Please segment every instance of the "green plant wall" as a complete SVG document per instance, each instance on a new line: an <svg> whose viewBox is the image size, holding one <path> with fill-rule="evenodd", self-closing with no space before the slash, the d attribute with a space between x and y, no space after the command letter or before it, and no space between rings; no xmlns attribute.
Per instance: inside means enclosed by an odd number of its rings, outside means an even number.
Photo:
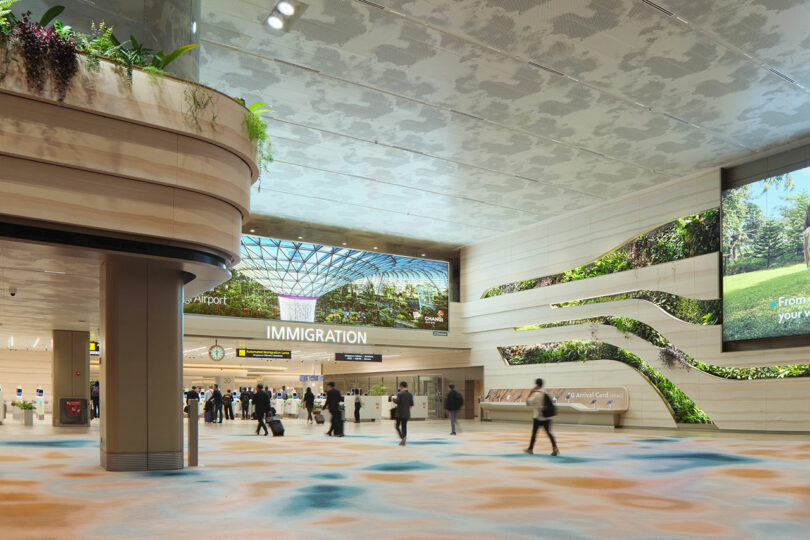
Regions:
<svg viewBox="0 0 810 540"><path fill-rule="evenodd" d="M595 360L614 360L628 365L636 370L655 387L668 404L677 423L690 423L695 424L712 423L709 418L684 392L658 371L635 355L614 345L592 341L571 340L567 341L520 346L501 347L497 349L509 365L519 365L590 361Z"/></svg>
<svg viewBox="0 0 810 540"><path fill-rule="evenodd" d="M551 285L594 277L702 255L719 251L720 247L720 232L719 209L715 208L701 213L680 218L641 235L629 242L588 264L574 268L565 272L523 281L510 283L491 288L484 292L482 299Z"/></svg>

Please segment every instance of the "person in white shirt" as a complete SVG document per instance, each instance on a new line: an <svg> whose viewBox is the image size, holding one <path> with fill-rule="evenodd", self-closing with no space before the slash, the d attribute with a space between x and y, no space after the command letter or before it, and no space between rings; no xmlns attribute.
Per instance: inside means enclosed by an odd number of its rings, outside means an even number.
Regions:
<svg viewBox="0 0 810 540"><path fill-rule="evenodd" d="M550 430L551 417L546 417L544 413L550 404L553 410L553 404L546 392L542 390L543 380L539 377L536 381L536 386L532 390L527 400L527 405L534 408L533 419L533 426L530 443L528 448L524 449L525 453L532 454L538 429L541 425L544 428L552 444L551 456L557 456L559 452L555 439Z"/></svg>

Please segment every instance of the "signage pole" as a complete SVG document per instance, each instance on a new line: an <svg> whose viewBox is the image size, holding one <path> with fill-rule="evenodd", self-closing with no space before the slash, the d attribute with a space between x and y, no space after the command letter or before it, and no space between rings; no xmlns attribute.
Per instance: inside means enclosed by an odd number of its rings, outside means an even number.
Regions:
<svg viewBox="0 0 810 540"><path fill-rule="evenodd" d="M188 403L188 467L196 467L198 464L198 426L199 400L195 399L190 399Z"/></svg>

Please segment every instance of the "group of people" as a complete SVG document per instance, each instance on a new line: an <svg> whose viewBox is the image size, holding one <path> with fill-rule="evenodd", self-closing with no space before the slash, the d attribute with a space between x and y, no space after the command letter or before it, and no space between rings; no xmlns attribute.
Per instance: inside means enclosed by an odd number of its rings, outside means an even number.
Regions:
<svg viewBox="0 0 810 540"><path fill-rule="evenodd" d="M543 389L543 380L538 377L526 403L533 408L533 426L529 446L523 451L532 455L539 428L543 427L552 445L552 457L559 454L556 440L551 432L551 421L556 409L551 399ZM250 402L254 407L253 416L258 422L256 430L258 436L263 429L265 437L269 433L265 420L275 418L276 412L272 406L270 389L258 384L253 392L248 388L240 388L239 396L242 410L242 419L249 419ZM414 401L413 395L409 392L407 382L403 381L399 385L398 394L391 399L395 406L395 427L400 440L400 446L406 446L407 427ZM230 388L224 396L219 389L219 385L215 384L204 392L204 410L212 412L212 421L222 423L223 411L226 419L234 419L232 405L234 398ZM334 382L328 382L327 387L325 409L329 411L331 418L328 436L344 437L344 424L343 413L340 406L344 399ZM451 435L456 435L458 429L457 416L464 403L462 395L455 390L455 385L448 384L449 390L444 400L444 408L450 420ZM307 412L307 423L312 423L315 398L311 388L307 388L301 401ZM357 394L355 398L354 416L355 422L360 423L361 397ZM195 385L187 394L187 400L200 399Z"/></svg>
<svg viewBox="0 0 810 540"><path fill-rule="evenodd" d="M234 420L233 403L235 397L230 389L223 395L217 383L205 390L202 398L203 402L203 409L206 414L205 421L211 423L223 423L223 418L226 420ZM200 400L200 397L197 386L192 386L190 391L186 395L186 406L193 399ZM201 386L199 391L203 391Z"/></svg>

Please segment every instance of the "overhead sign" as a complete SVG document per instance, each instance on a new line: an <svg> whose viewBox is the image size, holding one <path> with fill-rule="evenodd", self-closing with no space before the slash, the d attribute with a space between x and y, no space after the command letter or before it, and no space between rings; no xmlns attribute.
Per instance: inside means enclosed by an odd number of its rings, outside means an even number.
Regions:
<svg viewBox="0 0 810 540"><path fill-rule="evenodd" d="M100 346L99 342L91 341L89 344L89 349L90 355L92 355L96 356L100 355Z"/></svg>
<svg viewBox="0 0 810 540"><path fill-rule="evenodd" d="M350 353L335 353L335 361L348 361L371 362L382 362L382 354Z"/></svg>
<svg viewBox="0 0 810 540"><path fill-rule="evenodd" d="M240 348L236 349L236 358L259 358L282 359L291 359L291 351L287 350L273 350L253 349Z"/></svg>
<svg viewBox="0 0 810 540"><path fill-rule="evenodd" d="M299 381L302 382L315 382L324 380L322 375L300 375L299 377Z"/></svg>
<svg viewBox="0 0 810 540"><path fill-rule="evenodd" d="M267 326L267 339L272 340L304 341L311 342L336 343L361 344L366 344L367 338L365 331L297 327L282 326L278 327L274 326Z"/></svg>

